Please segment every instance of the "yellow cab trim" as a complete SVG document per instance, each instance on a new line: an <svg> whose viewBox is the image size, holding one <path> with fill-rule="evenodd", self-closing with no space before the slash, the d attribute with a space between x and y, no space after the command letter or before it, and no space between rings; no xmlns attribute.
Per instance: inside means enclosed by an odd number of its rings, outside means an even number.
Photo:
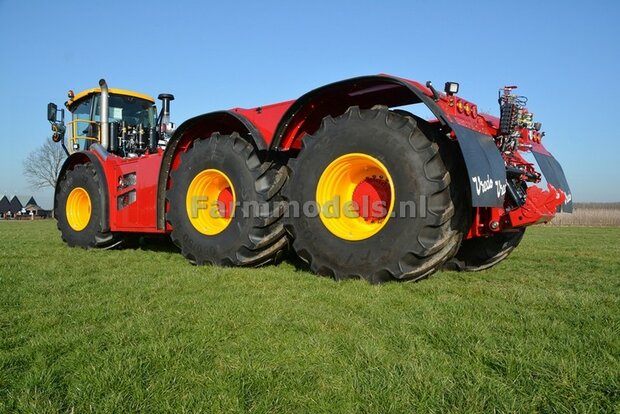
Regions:
<svg viewBox="0 0 620 414"><path fill-rule="evenodd" d="M109 88L109 94L112 94L128 96L146 100L152 103L155 103L154 99L151 96L137 92L121 89ZM102 90L99 88L91 88L77 93L74 97L69 99L65 104L68 109L76 102L90 95L95 94L99 94Z"/></svg>

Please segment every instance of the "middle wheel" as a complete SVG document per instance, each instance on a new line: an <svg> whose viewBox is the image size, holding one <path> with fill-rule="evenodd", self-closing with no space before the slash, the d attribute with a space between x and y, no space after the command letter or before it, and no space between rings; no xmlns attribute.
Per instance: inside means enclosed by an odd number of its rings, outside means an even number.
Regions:
<svg viewBox="0 0 620 414"><path fill-rule="evenodd" d="M261 161L253 146L236 133L226 136L216 133L207 139L194 141L193 146L180 156L180 165L171 175L171 186L166 195L169 207L166 218L172 226L171 239L181 248L182 254L195 264L210 263L220 265L236 265L255 266L277 261L287 248L288 242L281 218L284 214L285 205L279 193L287 177L286 167L272 161Z"/></svg>
<svg viewBox="0 0 620 414"><path fill-rule="evenodd" d="M290 203L287 228L294 238L293 249L315 272L340 279L350 277L361 277L375 283L394 279L403 280L415 280L429 275L440 267L457 249L463 234L463 215L455 213L451 189L451 177L434 138L426 135L412 117L391 112L385 107L375 107L366 111L353 106L337 118L326 117L317 132L303 139L303 147L297 158L289 161L291 175L284 192Z"/></svg>

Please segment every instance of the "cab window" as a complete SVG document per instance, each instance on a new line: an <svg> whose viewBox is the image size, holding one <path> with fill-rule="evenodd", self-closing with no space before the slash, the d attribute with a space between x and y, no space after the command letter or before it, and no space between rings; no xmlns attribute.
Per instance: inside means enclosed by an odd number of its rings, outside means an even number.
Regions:
<svg viewBox="0 0 620 414"><path fill-rule="evenodd" d="M73 140L73 145L78 144L77 150L87 149L89 147L90 143L97 139L97 126L89 121L91 120L93 97L89 96L79 101L72 109L72 121L71 136Z"/></svg>
<svg viewBox="0 0 620 414"><path fill-rule="evenodd" d="M130 96L109 94L109 106L108 115L110 123L115 122L121 123L123 121L128 125L135 126L142 124L143 128L150 128L155 126L156 118L156 107L152 102L142 99ZM98 103L95 106L95 121L100 121L100 109Z"/></svg>

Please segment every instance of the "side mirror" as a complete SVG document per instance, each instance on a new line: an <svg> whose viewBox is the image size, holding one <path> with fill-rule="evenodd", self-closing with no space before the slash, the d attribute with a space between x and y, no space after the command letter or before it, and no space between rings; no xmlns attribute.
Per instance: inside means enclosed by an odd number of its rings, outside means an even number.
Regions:
<svg viewBox="0 0 620 414"><path fill-rule="evenodd" d="M53 103L48 103L47 110L47 118L49 122L54 123L56 122L57 118L57 105Z"/></svg>

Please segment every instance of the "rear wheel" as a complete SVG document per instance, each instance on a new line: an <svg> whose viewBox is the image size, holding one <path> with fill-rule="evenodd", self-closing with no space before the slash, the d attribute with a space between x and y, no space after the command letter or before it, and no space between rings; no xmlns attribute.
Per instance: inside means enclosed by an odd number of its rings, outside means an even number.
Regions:
<svg viewBox="0 0 620 414"><path fill-rule="evenodd" d="M181 155L181 164L171 175L171 187L166 195L169 205L167 219L173 228L171 235L173 241L181 250L183 255L195 264L237 265L256 266L276 261L282 256L288 245L288 240L281 220L285 205L279 192L288 175L285 166L269 161L262 162L252 145L235 133L229 136L223 136L216 133L208 139L196 139L191 148Z"/></svg>
<svg viewBox="0 0 620 414"><path fill-rule="evenodd" d="M294 237L293 246L298 256L308 263L313 271L339 279L350 277L361 277L373 282L392 280L415 280L429 275L438 269L457 249L463 234L463 215L455 213L451 191L451 178L437 143L424 134L414 118L390 112L385 106L366 110L353 107L337 118L326 117L316 133L303 139L303 147L298 157L290 160L291 177L284 191L291 205L287 228Z"/></svg>
<svg viewBox="0 0 620 414"><path fill-rule="evenodd" d="M104 197L103 188L104 184L91 163L75 165L72 170L68 170L59 181L54 213L57 220L57 224L63 239L68 245L89 248L93 247L108 248L118 245L121 240L120 236L102 229L102 201Z"/></svg>
<svg viewBox="0 0 620 414"><path fill-rule="evenodd" d="M521 241L525 232L525 227L515 231L509 232L498 233L485 237L479 237L463 241L460 248L455 256L447 262L444 266L446 270L469 271L478 271L490 268L508 257Z"/></svg>

